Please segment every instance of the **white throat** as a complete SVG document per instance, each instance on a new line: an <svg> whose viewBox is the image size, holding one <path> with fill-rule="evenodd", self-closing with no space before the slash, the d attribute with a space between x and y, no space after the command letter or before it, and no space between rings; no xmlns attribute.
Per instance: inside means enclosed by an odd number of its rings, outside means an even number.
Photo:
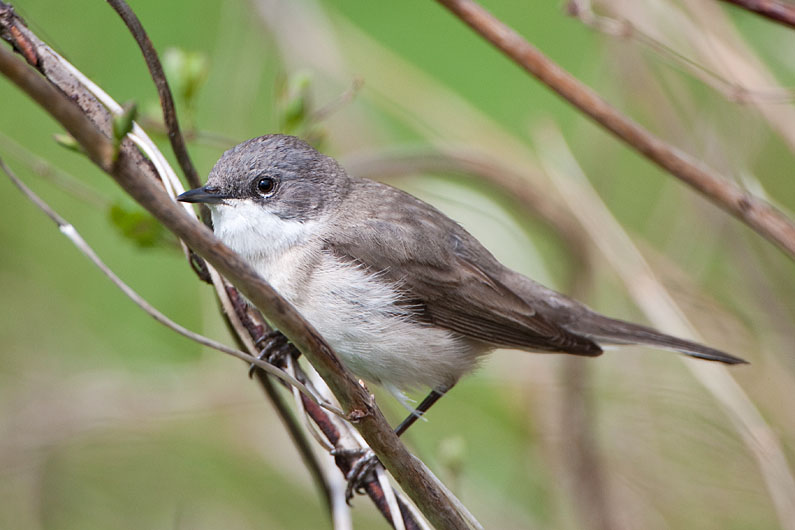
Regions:
<svg viewBox="0 0 795 530"><path fill-rule="evenodd" d="M215 234L228 246L252 263L265 259L270 260L277 259L291 248L305 242L311 238L317 226L317 221L286 220L269 212L251 200L236 200L230 205L222 204L210 206Z"/></svg>

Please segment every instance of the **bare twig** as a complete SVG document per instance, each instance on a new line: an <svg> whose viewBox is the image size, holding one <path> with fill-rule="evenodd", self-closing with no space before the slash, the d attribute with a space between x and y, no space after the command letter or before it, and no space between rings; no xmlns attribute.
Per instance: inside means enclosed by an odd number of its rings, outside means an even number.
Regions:
<svg viewBox="0 0 795 530"><path fill-rule="evenodd" d="M289 409L266 372L256 369L254 376L275 409L306 466L321 492L328 508L332 508L330 488L316 455L310 446L308 440L295 417ZM253 337L262 335L260 330L251 331L243 320L246 316L246 304L241 300L237 291L217 273L214 268L208 266L208 271L227 321L233 331L239 346L246 349L252 356L258 356L259 353Z"/></svg>
<svg viewBox="0 0 795 530"><path fill-rule="evenodd" d="M129 298L157 321L176 332L200 344L217 350L242 360L248 363L253 363L263 370L300 390L304 394L322 407L344 417L343 412L331 404L318 398L302 383L289 374L255 357L198 334L174 322L155 308L124 282L108 267L102 261L80 235L75 228L56 212L22 182L0 158L0 167L23 193L54 222L58 225L60 231L85 255Z"/></svg>
<svg viewBox="0 0 795 530"><path fill-rule="evenodd" d="M110 204L110 200L99 192L81 181L73 175L62 170L32 152L2 132L0 132L0 141L6 151L11 153L13 157L23 162L34 172L78 200L99 209L106 209Z"/></svg>
<svg viewBox="0 0 795 530"><path fill-rule="evenodd" d="M125 191L227 278L273 322L310 361L327 383L352 422L397 481L432 523L439 528L465 528L467 523L442 486L427 473L421 463L413 458L395 434L367 391L354 379L322 337L237 254L224 245L205 227L192 218L166 195L151 173L143 172L136 162L134 145L124 140L114 162L115 151L107 133L102 133L78 105L5 49L0 49L0 71L63 125L85 150L91 160L111 176Z"/></svg>
<svg viewBox="0 0 795 530"><path fill-rule="evenodd" d="M114 8L127 26L140 48L157 89L170 142L188 183L193 188L201 187L201 182L188 154L184 139L181 133L172 95L155 48L137 17L124 0L106 0Z"/></svg>
<svg viewBox="0 0 795 530"><path fill-rule="evenodd" d="M472 0L437 0L521 67L544 83L595 121L661 167L699 191L717 205L745 223L784 251L791 258L795 258L795 224L783 213L768 203L745 191L734 183L694 160L676 148L664 142L613 108L596 93L548 58L508 26L501 22Z"/></svg>
<svg viewBox="0 0 795 530"><path fill-rule="evenodd" d="M752 89L737 81L730 81L717 72L679 52L657 39L644 32L629 20L624 18L613 18L602 15L597 15L592 9L590 0L570 0L567 4L567 13L575 17L587 26L610 36L625 39L633 39L655 51L663 57L678 65L695 77L724 95L727 99L740 103L754 102L775 103L781 104L793 101L795 94L792 89L781 88L761 89Z"/></svg>
<svg viewBox="0 0 795 530"><path fill-rule="evenodd" d="M761 16L795 29L795 4L778 0L722 0L722 1L733 4Z"/></svg>
<svg viewBox="0 0 795 530"><path fill-rule="evenodd" d="M332 421L320 410L314 402L306 399L302 396L303 405L309 415L316 423L321 431L331 444L336 446L340 441L341 437L339 431ZM376 480L366 482L364 488L366 493L382 513L389 514L391 513L382 488L380 483ZM403 520L406 528L410 530L415 530L421 528L413 518L410 513L402 502L398 500L403 516ZM352 463L349 459L342 456L336 456L335 458L337 465L346 475L350 472Z"/></svg>
<svg viewBox="0 0 795 530"><path fill-rule="evenodd" d="M211 267L210 271L216 286L223 285L223 293L219 292L219 297L238 335L250 351L256 350L255 340L272 330L255 309L251 309L241 298L236 289L221 279ZM321 408L315 407L307 410L304 406L305 398L293 388L298 410L302 412L318 426L333 426L333 422ZM388 509L388 505L382 503L383 491L379 493L379 488L384 489L375 479L369 479L364 490L374 492L370 496L376 507L388 521L395 518L395 512ZM306 427L322 447L329 451L334 449L340 438L338 434L333 437L325 438L310 423ZM344 487L342 507L335 507L336 503L331 496L330 486L324 479L323 484L332 510L348 509L348 506L344 499ZM306 382L306 377L298 372L297 365L288 358L288 365L284 368L296 379ZM269 393L274 390L264 372L257 370L253 373ZM294 431L296 426L291 422L287 427L293 437L300 439L296 441L300 451L305 443L305 438ZM401 522L410 528L416 528L418 523L408 511ZM344 478L350 470L350 463L337 458L336 462ZM312 473L316 472L312 465L308 464ZM332 517L338 517L337 513L332 512ZM247 311L253 311L250 316Z"/></svg>

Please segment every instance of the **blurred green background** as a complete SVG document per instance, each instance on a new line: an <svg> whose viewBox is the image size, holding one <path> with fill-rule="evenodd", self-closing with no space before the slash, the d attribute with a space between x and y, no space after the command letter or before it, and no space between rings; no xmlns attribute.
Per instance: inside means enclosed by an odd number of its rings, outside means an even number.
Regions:
<svg viewBox="0 0 795 530"><path fill-rule="evenodd" d="M598 233L617 234L599 218L586 219L595 205L605 205L648 260L654 273L708 343L749 359L753 365L730 370L738 388L716 367L701 367L710 392L675 354L638 348L611 351L595 361L500 351L446 396L405 440L454 491L487 528L793 528L792 465L795 460L795 267L790 259L732 218L622 145L533 80L431 0L397 2L252 0L200 2L131 1L158 50L174 48L206 58L206 80L192 99L181 104L183 125L195 132L189 149L202 176L228 146L254 136L286 129L310 135L351 169L439 149L462 151L527 177L526 183L584 239L592 237L574 219L578 211ZM241 363L191 343L152 321L111 285L5 178L0 178L0 312L0 529L150 528L327 528L325 508L278 420ZM791 212L795 207L794 161L795 137L791 86L795 84L792 31L711 1L655 3L608 0L595 4L598 13L633 23L635 38L607 36L566 15L560 3L493 0L483 4L619 108L673 144ZM114 270L157 308L191 329L230 342L210 289L198 282L168 237L145 249L118 229L138 211L107 176L51 139L61 128L9 83L0 80L0 154L23 179L73 224ZM537 216L481 179L419 170L393 182L434 204L457 219L509 266L578 297L603 313L662 326L635 303L626 285L636 283L594 246L585 244L586 264ZM136 46L117 16L104 2L29 0L14 6L40 36L120 102L136 100L153 135L158 130L156 94ZM747 432L730 418L742 405L723 406L714 395L739 390L760 412L755 445L743 443ZM561 182L576 183L573 156L598 193L560 199ZM387 528L366 499L358 498L353 513L358 528ZM363 86L318 124L304 118L348 92L358 79ZM698 80L681 59L645 45L637 30L699 64ZM405 412L388 394L377 392L378 402L395 424ZM291 123L286 113L299 102L308 110ZM790 464L762 466L781 453ZM738 102L736 85L753 89ZM173 159L162 135L155 134L164 153Z"/></svg>

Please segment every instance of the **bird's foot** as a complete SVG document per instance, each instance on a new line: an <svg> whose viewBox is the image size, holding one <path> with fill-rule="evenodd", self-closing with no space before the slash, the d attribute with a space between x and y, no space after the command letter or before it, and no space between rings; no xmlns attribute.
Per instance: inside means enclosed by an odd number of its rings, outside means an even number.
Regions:
<svg viewBox="0 0 795 530"><path fill-rule="evenodd" d="M289 356L294 355L295 349L281 332L277 331L272 331L258 338L255 344L260 351L258 358L276 366L283 366L285 359ZM252 363L249 370L249 377L252 377L257 365Z"/></svg>
<svg viewBox="0 0 795 530"><path fill-rule="evenodd" d="M369 449L335 449L330 453L336 457L356 458L346 476L347 484L345 495L346 502L349 504L355 493L363 494L367 483L375 479L374 473L376 466L380 465L380 461L373 451Z"/></svg>

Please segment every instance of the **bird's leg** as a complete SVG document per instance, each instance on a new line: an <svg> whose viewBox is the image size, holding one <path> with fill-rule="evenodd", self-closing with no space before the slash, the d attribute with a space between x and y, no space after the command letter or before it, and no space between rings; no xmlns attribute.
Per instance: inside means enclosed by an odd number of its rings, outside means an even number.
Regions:
<svg viewBox="0 0 795 530"><path fill-rule="evenodd" d="M441 387L432 390L428 395L395 430L395 434L399 437L418 419L423 416L425 412L445 394L449 389L449 387Z"/></svg>
<svg viewBox="0 0 795 530"><path fill-rule="evenodd" d="M348 483L346 489L346 501L349 502L355 492L359 493L363 491L365 483L369 480L369 476L380 462L378 458L370 449L355 453L361 455L352 466L347 476ZM440 387L432 390L428 395L395 430L395 434L399 437L425 413L435 403L448 391L450 387Z"/></svg>
<svg viewBox="0 0 795 530"><path fill-rule="evenodd" d="M256 339L255 345L261 351L257 359L266 361L269 363L277 366L281 366L285 357L289 355L294 355L297 351L281 332L274 330ZM256 365L252 363L249 372L249 377L251 377L256 369Z"/></svg>

